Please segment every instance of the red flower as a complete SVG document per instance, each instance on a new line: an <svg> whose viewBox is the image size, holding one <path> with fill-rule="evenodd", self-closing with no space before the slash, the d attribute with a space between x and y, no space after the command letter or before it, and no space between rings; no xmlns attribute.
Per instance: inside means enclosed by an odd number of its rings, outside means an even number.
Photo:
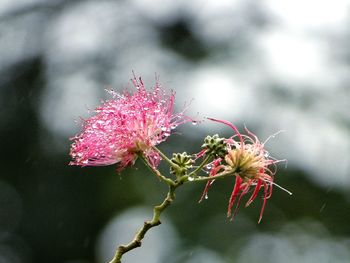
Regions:
<svg viewBox="0 0 350 263"><path fill-rule="evenodd" d="M257 197L260 189L263 189L263 202L258 222L261 221L266 204L267 199L271 198L273 185L277 186L288 192L288 191L274 183L273 181L276 168L275 164L281 160L272 159L264 147L264 143L260 142L256 135L255 135L246 128L245 127L246 134L241 134L233 124L227 121L208 118L211 120L222 123L234 129L235 135L225 140L226 141L228 152L223 159L219 158L216 159L212 162L209 176L214 176L223 171L234 174L235 176L235 183L229 201L227 215L230 218L232 214L232 208L236 201L236 206L233 213L233 217L235 216L239 207L242 197L247 194L252 187L255 189L246 203L246 207L250 205ZM206 196L209 189L213 182L213 180L209 180L205 188L201 199Z"/></svg>

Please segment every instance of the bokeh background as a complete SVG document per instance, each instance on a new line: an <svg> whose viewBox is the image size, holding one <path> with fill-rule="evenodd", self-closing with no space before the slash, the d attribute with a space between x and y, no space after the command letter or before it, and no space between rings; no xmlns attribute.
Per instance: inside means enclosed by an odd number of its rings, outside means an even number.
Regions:
<svg viewBox="0 0 350 263"><path fill-rule="evenodd" d="M209 199L197 204L204 185L189 185L179 189L176 201L164 214L163 224L149 232L142 247L126 255L125 263L183 263L328 262L350 262L350 47L350 0L298 1L276 0L189 0L68 1L64 0L0 0L0 263L77 263L108 262L117 244L128 242L144 220L151 217L151 207L162 200L167 188L139 164L117 176L114 167L68 167L70 138L79 131L79 118L84 117L107 96L104 89L122 90L130 85L131 72L141 75L147 86L153 86L157 73L164 86L177 91L176 106L179 111L187 101L192 103L187 115L201 119L207 116L230 120L241 128L246 125L263 139L280 130L286 130L268 142L267 147L273 157L288 160L288 166L280 165L275 181L293 192L292 197L277 188L268 203L262 223L257 225L261 202L257 201L247 210L242 206L234 222L227 221L225 214L234 179L217 182L209 193ZM198 152L204 135L219 133L226 137L232 132L222 125L206 121L196 126L189 124L180 127L177 133L159 147L169 154L173 152Z"/></svg>

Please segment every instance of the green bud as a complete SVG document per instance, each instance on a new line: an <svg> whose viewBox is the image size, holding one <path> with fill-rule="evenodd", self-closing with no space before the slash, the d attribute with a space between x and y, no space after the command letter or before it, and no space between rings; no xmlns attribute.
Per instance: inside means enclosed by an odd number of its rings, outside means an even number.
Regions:
<svg viewBox="0 0 350 263"><path fill-rule="evenodd" d="M184 175L188 169L192 168L194 161L192 158L193 157L189 155L185 152L181 153L174 153L172 158L171 159L172 162L178 166L178 168L174 168L173 166L170 167L170 171L172 174L179 175Z"/></svg>
<svg viewBox="0 0 350 263"><path fill-rule="evenodd" d="M216 157L221 157L223 158L227 153L227 146L225 140L225 138L220 138L218 134L216 134L212 136L206 136L204 140L204 144L201 147L204 149L206 149L206 154L211 154L215 156Z"/></svg>

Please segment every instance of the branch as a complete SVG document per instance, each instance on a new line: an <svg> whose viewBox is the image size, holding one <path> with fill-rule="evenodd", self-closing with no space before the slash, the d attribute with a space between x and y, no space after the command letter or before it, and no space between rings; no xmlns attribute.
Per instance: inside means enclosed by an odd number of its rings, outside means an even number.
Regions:
<svg viewBox="0 0 350 263"><path fill-rule="evenodd" d="M151 166L147 159L144 156L140 155L141 158L148 167L162 180L168 184L168 191L167 195L163 201L160 205L154 207L153 212L153 216L152 220L145 221L143 226L139 230L136 234L131 242L126 245L120 245L116 250L115 254L113 258L109 263L121 263L122 256L129 251L142 246L142 241L149 229L150 229L161 224L160 217L161 213L169 206L171 205L175 198L175 191L177 187L189 181L188 179L189 175L192 176L199 172L210 159L209 155L200 166L188 175L183 176L174 181L162 175L158 170ZM198 177L194 178L193 182L207 181L222 178L231 175L235 171L224 171L213 176L203 177ZM174 166L178 166L173 163L163 154L157 149L161 156L169 162Z"/></svg>
<svg viewBox="0 0 350 263"><path fill-rule="evenodd" d="M181 184L179 183L178 183L174 185L169 185L169 190L166 197L160 205L154 207L153 212L153 216L152 220L146 221L143 226L137 233L134 238L130 243L126 245L122 245L117 248L114 258L108 263L121 263L121 259L123 255L124 254L129 251L141 246L142 244L142 240L149 229L153 227L157 226L161 224L160 217L161 213L172 203L175 198L175 189Z"/></svg>

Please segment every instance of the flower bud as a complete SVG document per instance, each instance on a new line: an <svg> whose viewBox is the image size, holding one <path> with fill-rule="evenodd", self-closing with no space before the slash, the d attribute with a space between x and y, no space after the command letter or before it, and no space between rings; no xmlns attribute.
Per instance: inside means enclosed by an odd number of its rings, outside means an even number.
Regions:
<svg viewBox="0 0 350 263"><path fill-rule="evenodd" d="M174 153L172 158L171 159L172 162L178 166L178 167L171 166L170 169L171 174L180 175L184 175L188 169L192 168L192 166L194 162L191 155L189 155L185 152L181 153Z"/></svg>
<svg viewBox="0 0 350 263"><path fill-rule="evenodd" d="M212 136L206 136L204 140L204 144L201 147L204 149L206 149L206 154L210 154L216 157L224 157L227 153L227 145L225 141L225 138L220 138L218 134L216 134Z"/></svg>

